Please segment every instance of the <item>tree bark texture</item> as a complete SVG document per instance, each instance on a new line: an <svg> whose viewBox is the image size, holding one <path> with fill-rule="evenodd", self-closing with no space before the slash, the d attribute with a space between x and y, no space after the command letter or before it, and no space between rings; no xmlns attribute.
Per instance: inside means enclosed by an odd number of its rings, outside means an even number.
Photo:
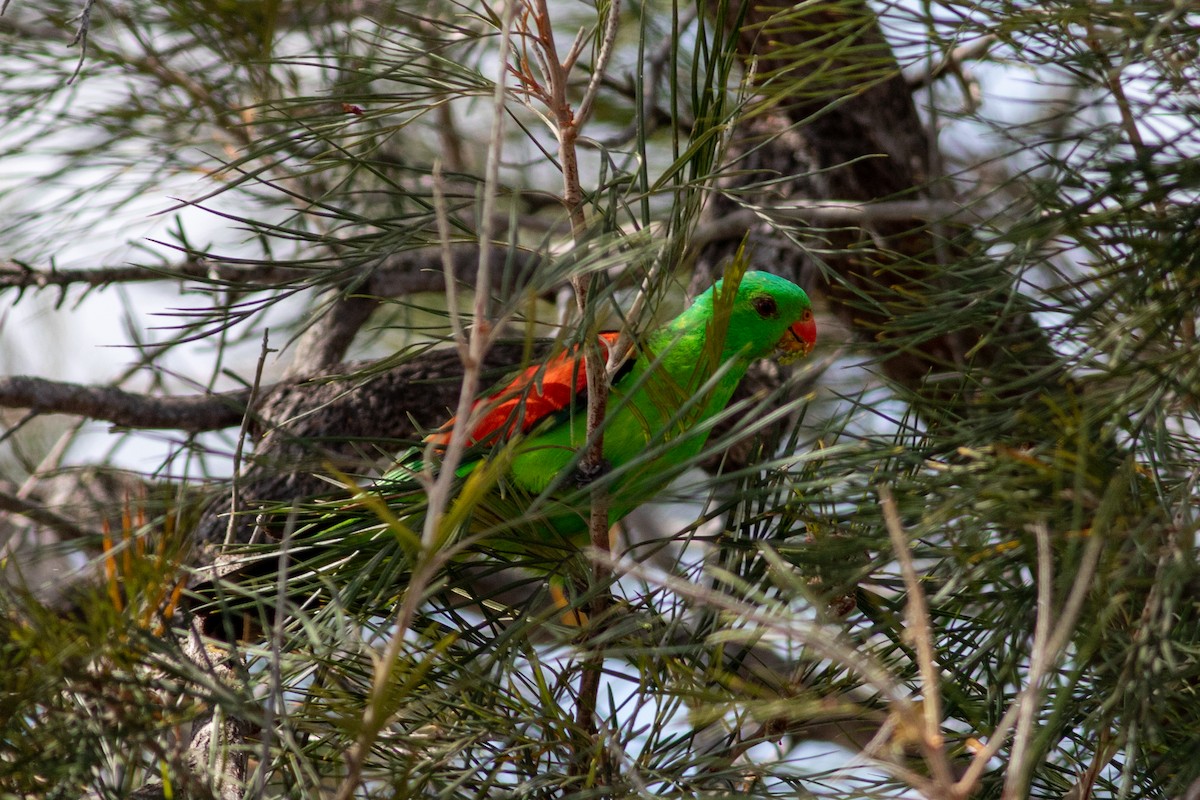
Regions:
<svg viewBox="0 0 1200 800"><path fill-rule="evenodd" d="M755 116L735 134L731 155L738 168L738 178L725 184L709 212L715 218L727 217L745 206L775 206L797 199L859 202L940 199L933 195L949 191L936 174L934 148L875 14L865 3L831 2L790 7L734 1L727 13L747 69L752 71L771 111ZM1012 278L990 263L970 231L960 224L914 219L884 219L859 225L812 226L798 245L765 222L748 231L754 261L820 291L834 314L862 341L883 344L881 369L888 378L910 391L925 418L965 419L981 397L962 391L961 374L973 364L1000 378L991 390L998 396L1040 374L1057 378L1054 354L1026 304L1019 300L1000 316L1012 293L1003 290ZM984 328L968 323L956 328L941 315L925 314L940 292L958 292L996 304L997 324ZM702 253L697 282L706 282L738 245L734 239L711 242ZM907 329L904 346L884 341L886 327ZM752 185L775 178L766 191ZM720 4L713 3L709 10L716 18Z"/></svg>

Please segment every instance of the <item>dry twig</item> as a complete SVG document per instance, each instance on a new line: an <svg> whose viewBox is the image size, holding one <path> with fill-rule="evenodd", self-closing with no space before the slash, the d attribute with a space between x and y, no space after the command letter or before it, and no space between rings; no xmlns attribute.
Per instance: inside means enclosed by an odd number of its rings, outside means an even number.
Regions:
<svg viewBox="0 0 1200 800"><path fill-rule="evenodd" d="M522 70L528 95L538 98L546 105L559 146L559 159L563 177L563 203L570 217L576 246L584 247L587 224L576 147L579 134L590 113L608 63L616 36L620 12L620 0L613 0L609 5L601 42L585 92L575 109L567 98L569 74L581 51L583 36L577 37L566 57L559 59L550 14L545 0L534 0L530 10L536 30L535 53L546 82L544 87L538 86L526 66ZM578 467L583 476L594 476L604 468L603 447L603 428L608 396L608 365L601 352L595 330L589 324L582 343L587 385L587 445ZM595 711L603 663L603 654L595 652L583 662L576 709L577 726L590 737L598 733ZM607 552L609 548L609 499L603 490L593 487L589 523L590 542L593 548ZM596 588L591 604L591 613L599 619L611 605L611 595L606 587L612 574L604 560L593 561L593 583ZM572 281L580 317L587 324L590 301L591 276L578 274ZM577 775L586 771L582 756L590 747L580 744L571 768Z"/></svg>
<svg viewBox="0 0 1200 800"><path fill-rule="evenodd" d="M363 766L374 742L388 720L382 714L391 685L391 676L414 617L430 585L456 551L455 547L444 547L441 538L441 522L449 500L458 465L468 443L472 406L478 393L482 363L493 337L488 318L488 291L475 292L474 327L468 334L457 315L453 291L454 273L447 257L445 277L456 343L464 369L456 416L462 423L454 426L436 479L425 473L429 500L421 538L421 550L396 614L390 638L382 656L376 661L370 693L356 741L345 755L347 772L340 784L336 796L337 800L351 800L361 780ZM505 115L506 83L512 24L517 4L507 7L502 21L499 70L493 97L492 124L486 168L479 239L480 251L477 276L481 286L489 285L492 228L499 177ZM444 202L438 213L445 248L447 227Z"/></svg>
<svg viewBox="0 0 1200 800"><path fill-rule="evenodd" d="M906 636L916 653L921 678L923 726L920 739L923 755L933 777L933 791L940 797L953 797L953 777L941 732L941 690L933 642L933 635L927 602L916 571L911 551L890 487L883 483L878 488L884 520L900 567L906 590Z"/></svg>

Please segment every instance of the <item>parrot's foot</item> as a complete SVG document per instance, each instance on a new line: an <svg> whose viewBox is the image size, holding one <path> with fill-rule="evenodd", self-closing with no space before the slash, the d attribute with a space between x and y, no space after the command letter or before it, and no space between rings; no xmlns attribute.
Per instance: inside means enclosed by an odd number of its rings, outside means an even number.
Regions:
<svg viewBox="0 0 1200 800"><path fill-rule="evenodd" d="M602 460L594 465L587 465L581 464L576 467L573 478L574 484L580 488L584 488L606 473L611 470L611 464L606 460Z"/></svg>

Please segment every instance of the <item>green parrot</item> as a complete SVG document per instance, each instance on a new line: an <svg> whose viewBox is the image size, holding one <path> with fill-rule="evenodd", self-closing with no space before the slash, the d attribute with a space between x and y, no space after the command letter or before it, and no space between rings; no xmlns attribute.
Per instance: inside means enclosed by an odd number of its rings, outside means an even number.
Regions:
<svg viewBox="0 0 1200 800"><path fill-rule="evenodd" d="M603 430L603 455L609 472L610 524L617 521L661 490L673 468L699 454L709 433L704 423L722 412L752 361L777 353L786 360L806 355L816 343L816 327L807 294L792 282L765 272L748 271L726 291L722 280L698 297L688 309L668 323L648 334L612 380ZM544 520L553 533L570 540L587 531L587 493L563 491L583 482L575 469L586 440L586 383L583 356L575 349L526 370L502 390L476 404L478 419L467 439L473 444L523 436L506 455L507 474L498 480L505 488L546 509ZM445 444L455 421L451 421L426 441ZM600 334L600 350L606 358L618 335ZM479 467L474 461L460 470L465 475Z"/></svg>
<svg viewBox="0 0 1200 800"><path fill-rule="evenodd" d="M592 489L602 485L607 493L610 525L653 497L702 450L712 421L723 411L752 361L777 354L785 362L808 354L816 342L816 328L808 295L794 283L766 272L747 271L739 277L734 272L697 297L679 316L644 336L612 379L603 427L603 468L598 475L581 476L577 467L587 440L585 360L578 347L525 370L502 390L477 402L471 416L468 457L457 470L458 491L440 524L450 537L471 536L483 549L551 574L588 544ZM312 585L339 583L335 574L355 575L355 592L391 592L403 582L402 552L416 549L428 499L420 476L422 452L414 450L391 471L351 499L319 505L298 527L289 547L289 589L312 578ZM426 439L435 450L449 441L455 419ZM600 346L606 358L618 335L601 333ZM267 565L279 557L277 545L254 558Z"/></svg>

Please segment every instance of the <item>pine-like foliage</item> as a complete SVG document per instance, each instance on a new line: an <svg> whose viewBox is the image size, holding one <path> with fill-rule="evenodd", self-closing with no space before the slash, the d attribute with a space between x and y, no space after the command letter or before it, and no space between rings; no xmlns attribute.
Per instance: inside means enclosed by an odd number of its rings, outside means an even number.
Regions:
<svg viewBox="0 0 1200 800"><path fill-rule="evenodd" d="M1200 214L1198 202L1200 20L1186 3L798 3L483 3L10 0L0 18L0 291L13 314L54 289L60 305L125 302L134 365L111 383L143 396L98 393L91 405L1 378L4 566L0 599L0 795L20 797L1046 797L1194 798L1200 786L1200 572L1196 560L1200 457ZM725 269L740 246L753 266L795 278L818 299L821 348L797 368L761 372L655 506L630 516L610 547L556 554L514 546L540 513L489 492L506 456L500 444L472 477L435 481L474 453L424 454L430 470L382 487L372 482L469 395L604 328L645 332ZM113 467L138 428L171 430L161 463L139 475ZM108 449L84 448L80 429L29 424L52 411L115 422ZM503 524L504 538L462 535L468 515ZM129 225L159 211L167 221L121 250ZM135 313L143 303L166 309L164 327L147 331ZM166 394L215 396L170 418Z"/></svg>

